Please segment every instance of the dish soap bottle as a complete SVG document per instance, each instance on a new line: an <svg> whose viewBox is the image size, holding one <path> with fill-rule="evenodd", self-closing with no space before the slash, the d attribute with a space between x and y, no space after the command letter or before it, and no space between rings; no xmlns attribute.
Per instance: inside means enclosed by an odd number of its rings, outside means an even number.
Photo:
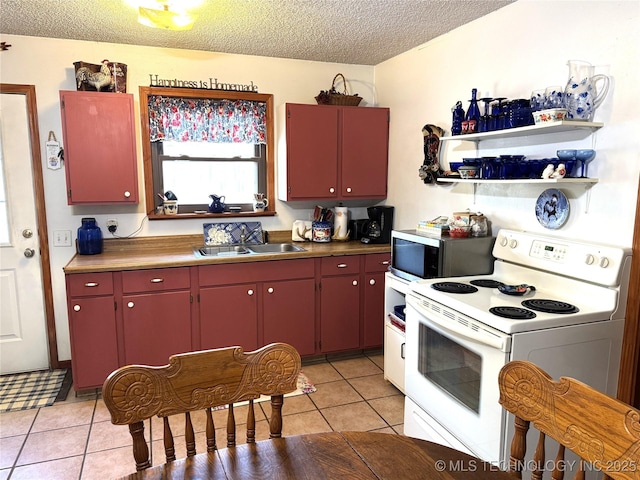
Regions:
<svg viewBox="0 0 640 480"><path fill-rule="evenodd" d="M101 229L97 226L96 219L88 217L81 220L82 223L77 232L78 241L77 245L79 254L84 255L102 254L103 242L103 237Z"/></svg>
<svg viewBox="0 0 640 480"><path fill-rule="evenodd" d="M480 112L479 107L477 101L477 89L473 87L472 92L472 97L470 101L470 104L465 116L465 119L468 123L468 133L478 133L478 124L480 116Z"/></svg>

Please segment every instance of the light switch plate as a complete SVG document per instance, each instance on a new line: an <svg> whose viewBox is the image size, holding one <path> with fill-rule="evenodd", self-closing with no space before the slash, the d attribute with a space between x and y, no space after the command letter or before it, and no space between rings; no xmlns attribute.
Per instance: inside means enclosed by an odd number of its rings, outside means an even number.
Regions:
<svg viewBox="0 0 640 480"><path fill-rule="evenodd" d="M54 246L64 247L65 246L72 246L71 231L67 230L58 230L54 231L53 240Z"/></svg>

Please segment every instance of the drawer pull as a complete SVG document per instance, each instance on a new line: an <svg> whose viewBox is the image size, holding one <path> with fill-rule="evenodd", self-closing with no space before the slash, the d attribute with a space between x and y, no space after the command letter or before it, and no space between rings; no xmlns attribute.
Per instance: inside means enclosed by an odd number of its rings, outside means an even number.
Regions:
<svg viewBox="0 0 640 480"><path fill-rule="evenodd" d="M84 286L90 288L94 287L98 287L99 285L99 283L97 282L88 282L87 284L86 282Z"/></svg>
<svg viewBox="0 0 640 480"><path fill-rule="evenodd" d="M347 268L348 266L347 264L341 263L342 264L338 264L337 267L338 268Z"/></svg>
<svg viewBox="0 0 640 480"><path fill-rule="evenodd" d="M369 285L375 285L376 283L375 279L370 279L369 283L371 284Z"/></svg>
<svg viewBox="0 0 640 480"><path fill-rule="evenodd" d="M250 288L247 292L249 296L252 296L254 293L255 292L251 289Z"/></svg>
<svg viewBox="0 0 640 480"><path fill-rule="evenodd" d="M81 310L81 309L80 305L77 305L77 304L73 306L73 310L77 312Z"/></svg>
<svg viewBox="0 0 640 480"><path fill-rule="evenodd" d="M352 282L353 286L357 286L358 285L358 281L356 280L355 280Z"/></svg>
<svg viewBox="0 0 640 480"><path fill-rule="evenodd" d="M385 265L385 266L390 264L390 261L384 261L380 262L381 265Z"/></svg>
<svg viewBox="0 0 640 480"><path fill-rule="evenodd" d="M274 291L273 287L269 287L267 290L267 292L271 294L271 293L275 292Z"/></svg>
<svg viewBox="0 0 640 480"><path fill-rule="evenodd" d="M161 283L165 280L162 278L154 278L149 281L152 283Z"/></svg>
<svg viewBox="0 0 640 480"><path fill-rule="evenodd" d="M134 306L134 302L131 301L127 303L128 308L133 308Z"/></svg>

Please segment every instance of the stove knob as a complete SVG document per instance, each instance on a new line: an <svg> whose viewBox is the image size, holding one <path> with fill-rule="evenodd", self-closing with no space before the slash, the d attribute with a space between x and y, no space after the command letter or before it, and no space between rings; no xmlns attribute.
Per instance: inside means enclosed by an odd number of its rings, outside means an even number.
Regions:
<svg viewBox="0 0 640 480"><path fill-rule="evenodd" d="M503 237L500 240L500 244L502 247L506 247L508 243L508 242L507 238Z"/></svg>
<svg viewBox="0 0 640 480"><path fill-rule="evenodd" d="M586 259L585 257L585 262L587 265L591 265L594 263L595 259L595 257L591 254L587 254Z"/></svg>
<svg viewBox="0 0 640 480"><path fill-rule="evenodd" d="M606 257L602 257L599 263L600 267L605 268L607 268L609 265L609 259Z"/></svg>
<svg viewBox="0 0 640 480"><path fill-rule="evenodd" d="M514 249L516 248L518 244L516 239L512 239L509 243L509 247L512 249Z"/></svg>

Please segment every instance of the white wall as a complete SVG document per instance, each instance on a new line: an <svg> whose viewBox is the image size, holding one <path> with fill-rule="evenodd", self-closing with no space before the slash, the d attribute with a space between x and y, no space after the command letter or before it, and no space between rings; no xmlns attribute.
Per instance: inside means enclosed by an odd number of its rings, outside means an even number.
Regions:
<svg viewBox="0 0 640 480"><path fill-rule="evenodd" d="M59 358L63 360L70 358L70 349L63 268L76 252L73 247L53 247L53 232L57 230L71 230L74 238L83 216L95 216L108 239L105 226L107 218L118 218L118 235L129 235L142 225L139 236L190 234L202 233L202 220L159 221L151 222L145 220L144 196L138 98L138 87L150 85L149 74L157 74L162 78L175 78L183 80L195 80L217 78L219 82L246 84L252 81L259 87L259 93L273 93L275 112L281 111L284 103L315 103L314 97L319 91L329 89L336 73L342 72L349 83L350 91L364 97L362 105L375 106L375 95L373 83L374 67L192 51L22 36L0 35L0 40L12 45L10 49L1 53L0 82L6 83L35 85L42 150L43 154L49 131L53 131L59 141L63 143L59 98L59 90L75 90L74 61L100 63L104 58L128 65L127 92L134 95L138 146L140 204L136 206L67 206L64 168L54 171L47 169L43 158L44 181ZM310 219L311 210L270 199L279 215L259 219L266 230L289 230L295 219ZM366 218L366 210L362 207L351 210L355 218Z"/></svg>
<svg viewBox="0 0 640 480"><path fill-rule="evenodd" d="M483 212L492 221L494 234L500 226L574 238L582 238L627 246L631 245L640 167L640 103L639 34L640 1L520 1L513 4L376 66L375 83L380 104L391 108L389 204L396 206L395 228L414 228L418 220L430 219L468 208ZM583 185L560 187L570 200L570 215L566 224L559 230L546 230L536 220L534 208L537 197L546 187L527 185L479 185L474 196L472 185L440 186L423 184L418 177L418 169L423 160L421 126L433 123L451 132L451 107L460 99L467 108L472 88L507 98L527 98L533 89L566 84L569 70L566 64L569 59L581 59L596 65L596 72L611 75L612 85L594 120L606 124L593 137L576 141L563 134L508 142L507 147L487 143L491 150L483 150L482 155L523 153L533 158L553 157L559 148L596 148L598 157L589 165L588 175L600 179L587 195ZM473 142L456 141L441 142L442 164L476 156Z"/></svg>

